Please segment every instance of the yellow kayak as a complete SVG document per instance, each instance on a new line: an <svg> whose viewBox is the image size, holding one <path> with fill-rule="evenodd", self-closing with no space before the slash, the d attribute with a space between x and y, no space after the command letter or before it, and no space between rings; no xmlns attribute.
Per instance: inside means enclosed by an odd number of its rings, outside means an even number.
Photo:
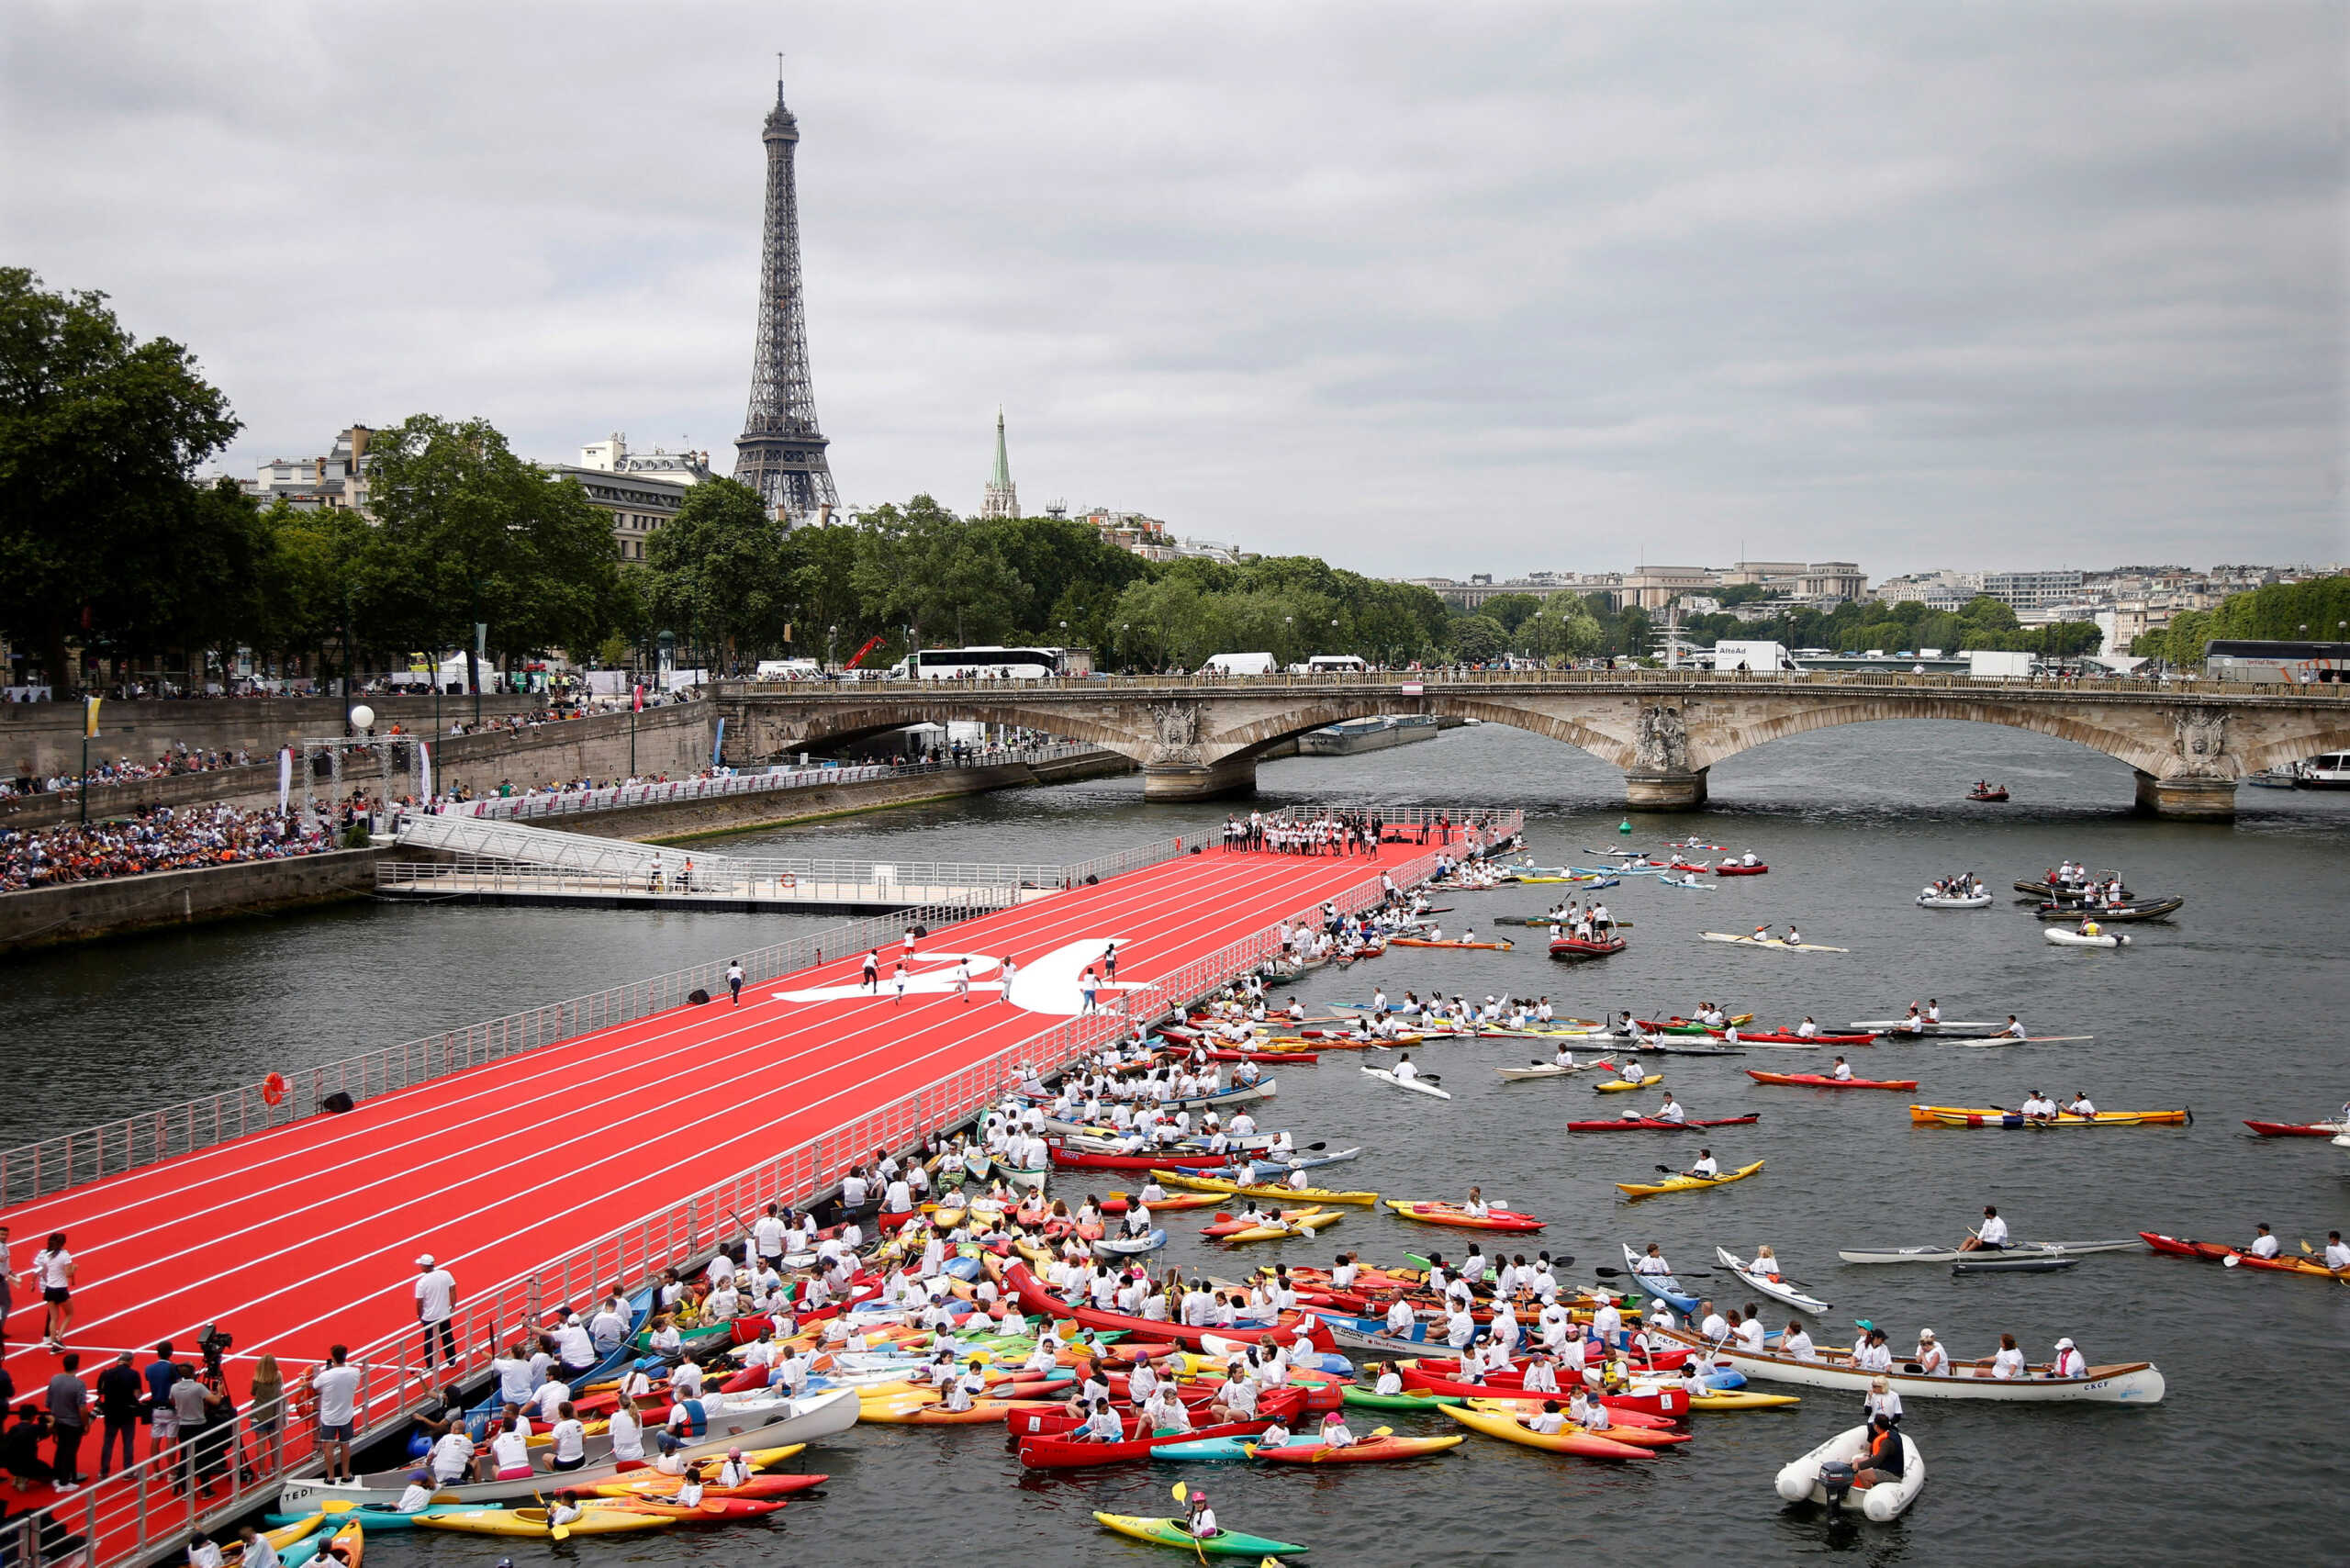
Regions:
<svg viewBox="0 0 2350 1568"><path fill-rule="evenodd" d="M1595 1086L1595 1092L1602 1093L1629 1092L1657 1085L1662 1082L1662 1074L1650 1074L1637 1081L1622 1080L1605 1081Z"/></svg>
<svg viewBox="0 0 2350 1568"><path fill-rule="evenodd" d="M419 1516L414 1522L420 1528L472 1534L550 1539L549 1510L542 1507L509 1509L488 1508ZM591 1504L568 1529L572 1535L595 1535L632 1532L669 1528L677 1522L675 1517L594 1507Z"/></svg>
<svg viewBox="0 0 2350 1568"><path fill-rule="evenodd" d="M1308 1236L1339 1221L1344 1215L1337 1211L1315 1209L1299 1213L1284 1214L1279 1221L1255 1226L1221 1238L1225 1242L1238 1243Z"/></svg>
<svg viewBox="0 0 2350 1568"><path fill-rule="evenodd" d="M2091 1117L2059 1111L2054 1120L2026 1120L2019 1112L2002 1109L1911 1104L1909 1111L1913 1124L1971 1127L2087 1127L2191 1124L2191 1112L2185 1109L2173 1110L2098 1112Z"/></svg>
<svg viewBox="0 0 2350 1568"><path fill-rule="evenodd" d="M1242 1187L1228 1179L1161 1170L1149 1173L1163 1185L1203 1192L1286 1201L1297 1201L1318 1205L1333 1204L1371 1205L1379 1202L1376 1192L1342 1192L1313 1188L1295 1188L1281 1184L1260 1183Z"/></svg>
<svg viewBox="0 0 2350 1568"><path fill-rule="evenodd" d="M1757 1160L1748 1165L1712 1178L1703 1178L1679 1174L1662 1178L1653 1182L1635 1183L1617 1183L1618 1190L1635 1198L1668 1193L1706 1189L1746 1179L1763 1168L1764 1161Z"/></svg>
<svg viewBox="0 0 2350 1568"><path fill-rule="evenodd" d="M306 1538L320 1528L329 1517L328 1510L338 1512L346 1511L347 1503L342 1509L328 1504L322 1511L311 1514L293 1523L262 1532L273 1548L280 1551ZM223 1562L232 1564L241 1562L244 1548L241 1544L233 1543L222 1550Z"/></svg>
<svg viewBox="0 0 2350 1568"><path fill-rule="evenodd" d="M1743 1390L1732 1390L1691 1396L1690 1406L1693 1410L1723 1412L1794 1406L1801 1403L1800 1396L1758 1393Z"/></svg>

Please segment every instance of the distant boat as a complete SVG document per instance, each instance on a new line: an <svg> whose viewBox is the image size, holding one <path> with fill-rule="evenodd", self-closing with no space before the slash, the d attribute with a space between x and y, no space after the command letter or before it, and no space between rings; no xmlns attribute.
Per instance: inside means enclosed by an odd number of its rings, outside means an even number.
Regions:
<svg viewBox="0 0 2350 1568"><path fill-rule="evenodd" d="M1438 719L1427 715L1383 716L1349 720L1300 735L1297 744L1301 756L1347 756L1437 738L1439 727Z"/></svg>

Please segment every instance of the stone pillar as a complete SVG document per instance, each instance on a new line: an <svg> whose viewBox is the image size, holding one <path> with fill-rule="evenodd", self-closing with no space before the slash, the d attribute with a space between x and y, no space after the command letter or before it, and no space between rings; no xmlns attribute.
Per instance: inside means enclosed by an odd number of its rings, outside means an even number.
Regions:
<svg viewBox="0 0 2350 1568"><path fill-rule="evenodd" d="M1694 810L1703 805L1707 798L1707 768L1673 772L1634 770L1626 774L1626 802L1628 807L1669 811Z"/></svg>
<svg viewBox="0 0 2350 1568"><path fill-rule="evenodd" d="M2160 778L2143 771L2135 772L2136 804L2140 811L2162 817L2210 821L2230 821L2235 813L2236 780L2191 776Z"/></svg>
<svg viewBox="0 0 2350 1568"><path fill-rule="evenodd" d="M1256 765L1254 757L1245 760L1227 760L1213 764L1172 762L1154 762L1144 765L1144 794L1147 801L1195 801L1253 793L1256 786Z"/></svg>

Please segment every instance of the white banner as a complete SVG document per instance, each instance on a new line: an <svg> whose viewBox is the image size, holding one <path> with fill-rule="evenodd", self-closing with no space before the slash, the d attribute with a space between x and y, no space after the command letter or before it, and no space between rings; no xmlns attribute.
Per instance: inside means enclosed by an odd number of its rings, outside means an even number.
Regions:
<svg viewBox="0 0 2350 1568"><path fill-rule="evenodd" d="M278 797L278 809L281 813L288 809L294 755L292 747L288 746L281 749L279 761Z"/></svg>
<svg viewBox="0 0 2350 1568"><path fill-rule="evenodd" d="M419 794L422 801L429 804L433 795L432 765L429 744L420 741L417 745Z"/></svg>

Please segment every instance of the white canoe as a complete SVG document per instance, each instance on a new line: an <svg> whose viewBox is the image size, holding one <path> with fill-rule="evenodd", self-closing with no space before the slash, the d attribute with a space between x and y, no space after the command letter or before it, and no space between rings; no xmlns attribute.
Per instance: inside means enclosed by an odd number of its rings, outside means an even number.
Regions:
<svg viewBox="0 0 2350 1568"><path fill-rule="evenodd" d="M683 1459L722 1458L730 1448L759 1449L808 1441L846 1431L857 1423L860 1404L856 1387L829 1389L800 1399L759 1399L711 1414L702 1436L682 1450ZM341 1505L395 1504L405 1492L414 1467L410 1465L342 1483L316 1478L287 1480L279 1495L278 1507L285 1512L313 1512ZM529 1478L464 1484L442 1489L442 1493L464 1504L502 1503L529 1499L557 1480L543 1472ZM584 1488L621 1479L624 1473L610 1458L608 1439L590 1437L586 1467L560 1476L562 1485Z"/></svg>
<svg viewBox="0 0 2350 1568"><path fill-rule="evenodd" d="M1992 895L1986 892L1972 896L1919 895L1915 901L1917 907L1942 910L1970 910L1988 907L1993 902Z"/></svg>
<svg viewBox="0 0 2350 1568"><path fill-rule="evenodd" d="M1779 1470L1774 1484L1779 1496L1791 1503L1807 1501L1824 1506L1830 1500L1818 1477L1821 1467L1828 1462L1854 1463L1867 1451L1869 1428L1864 1425L1841 1433ZM1925 1481L1926 1467L1917 1446L1906 1433L1897 1431L1903 1456L1903 1473L1898 1481L1845 1491L1840 1502L1843 1510L1861 1513L1874 1522L1886 1522L1901 1515L1914 1500Z"/></svg>
<svg viewBox="0 0 2350 1568"><path fill-rule="evenodd" d="M1535 1063L1528 1067L1495 1069L1497 1074L1506 1081L1516 1081L1563 1077L1584 1070L1594 1064L1584 1063L1570 1067L1541 1063Z"/></svg>
<svg viewBox="0 0 2350 1568"><path fill-rule="evenodd" d="M2112 948L2130 944L2131 937L2126 934L2115 933L2092 935L2055 927L2043 928L2042 935L2048 943L2062 946Z"/></svg>
<svg viewBox="0 0 2350 1568"><path fill-rule="evenodd" d="M1846 1263L1863 1264L1947 1263L1975 1257L1978 1254L1950 1247L1924 1246L1897 1249L1841 1249L1838 1257ZM2145 1243L2134 1238L2083 1243L2040 1242L2015 1242L1998 1251L1999 1255L2066 1256L2142 1249Z"/></svg>
<svg viewBox="0 0 2350 1568"><path fill-rule="evenodd" d="M1751 1289L1815 1316L1824 1315L1831 1305L1809 1295L1794 1282L1784 1278L1774 1281L1751 1271L1747 1263L1727 1250L1717 1247L1718 1260Z"/></svg>
<svg viewBox="0 0 2350 1568"><path fill-rule="evenodd" d="M1158 1249L1166 1245L1169 1234L1162 1228L1154 1228L1147 1236L1136 1238L1105 1237L1093 1241L1091 1246L1097 1254L1113 1256L1135 1256Z"/></svg>
<svg viewBox="0 0 2350 1568"><path fill-rule="evenodd" d="M1957 1031L1983 1031L1995 1030L2003 1026L2000 1023L1989 1021L1946 1021L1926 1024L1922 1032L1929 1035ZM1856 1021L1846 1025L1852 1029L1884 1033L1905 1030L1908 1019L1889 1019L1871 1021Z"/></svg>
<svg viewBox="0 0 2350 1568"><path fill-rule="evenodd" d="M1908 1371L1898 1361L1890 1372L1874 1373L1852 1367L1848 1350L1822 1349L1819 1361L1796 1361L1776 1353L1757 1353L1725 1345L1712 1348L1716 1361L1753 1379L1859 1394L1867 1394L1875 1376L1884 1376L1903 1399L1942 1398L2024 1403L2121 1403L2143 1405L2160 1402L2166 1387L2164 1376L2152 1362L2133 1362L2090 1366L2082 1377L2051 1377L2043 1365L2029 1368L2025 1378L1994 1379L1986 1362L1960 1362L1952 1372L1932 1375ZM1684 1330L1666 1330L1666 1337L1694 1345L1706 1341Z"/></svg>
<svg viewBox="0 0 2350 1568"><path fill-rule="evenodd" d="M1398 1088L1440 1099L1450 1100L1451 1094L1440 1087L1416 1080L1399 1079L1391 1070L1371 1067L1362 1067L1359 1070Z"/></svg>

